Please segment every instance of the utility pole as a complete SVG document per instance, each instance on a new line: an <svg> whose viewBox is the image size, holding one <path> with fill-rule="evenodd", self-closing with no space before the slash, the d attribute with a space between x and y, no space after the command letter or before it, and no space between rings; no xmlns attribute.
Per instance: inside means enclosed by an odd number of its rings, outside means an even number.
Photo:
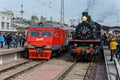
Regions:
<svg viewBox="0 0 120 80"><path fill-rule="evenodd" d="M61 23L64 24L64 0L61 0Z"/></svg>
<svg viewBox="0 0 120 80"><path fill-rule="evenodd" d="M52 15L50 18L51 23L53 20Z"/></svg>

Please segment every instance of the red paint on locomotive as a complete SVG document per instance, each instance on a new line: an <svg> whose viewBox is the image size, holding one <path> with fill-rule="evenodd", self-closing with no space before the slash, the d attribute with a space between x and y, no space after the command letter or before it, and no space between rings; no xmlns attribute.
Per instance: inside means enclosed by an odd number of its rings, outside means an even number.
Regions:
<svg viewBox="0 0 120 80"><path fill-rule="evenodd" d="M83 52L79 49L74 49L76 53L77 54L81 54Z"/></svg>
<svg viewBox="0 0 120 80"><path fill-rule="evenodd" d="M28 47L30 46L34 46L34 48L28 48L29 59L30 58L35 58L44 59L48 59L48 61L51 57L52 51L55 50L59 50L57 51L64 49L65 45L64 47L66 36L66 30L65 30L58 28L45 28L41 27L43 28L28 28L28 34L27 43ZM41 46L42 47L41 49L43 50L40 50L40 48Z"/></svg>

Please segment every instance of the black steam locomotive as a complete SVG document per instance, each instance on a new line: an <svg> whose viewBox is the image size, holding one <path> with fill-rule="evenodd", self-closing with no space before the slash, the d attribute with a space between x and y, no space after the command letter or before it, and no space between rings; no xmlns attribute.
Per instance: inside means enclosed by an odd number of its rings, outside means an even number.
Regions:
<svg viewBox="0 0 120 80"><path fill-rule="evenodd" d="M78 24L78 26L76 28L75 34L72 36L74 36L72 40L69 41L70 51L69 51L71 55L72 56L74 57L72 58L81 59L85 59L90 60L94 59L95 55L99 54L101 50L102 46L101 48L101 25L93 21L92 20L90 16L89 14L88 16L88 12L83 12L82 15L82 22Z"/></svg>

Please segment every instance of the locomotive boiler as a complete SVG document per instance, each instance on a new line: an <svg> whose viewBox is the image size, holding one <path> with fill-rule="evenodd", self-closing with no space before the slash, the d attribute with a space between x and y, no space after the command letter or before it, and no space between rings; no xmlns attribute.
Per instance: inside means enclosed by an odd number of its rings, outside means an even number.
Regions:
<svg viewBox="0 0 120 80"><path fill-rule="evenodd" d="M82 15L82 19L81 17L82 22L78 24L78 26L76 28L75 32L73 36L74 36L72 40L69 41L69 44L70 48L69 52L73 58L79 59L92 60L94 59L97 54L99 54L102 49L101 42L101 25L96 22L92 21L91 17L90 16L89 14L88 16L88 12L83 12Z"/></svg>

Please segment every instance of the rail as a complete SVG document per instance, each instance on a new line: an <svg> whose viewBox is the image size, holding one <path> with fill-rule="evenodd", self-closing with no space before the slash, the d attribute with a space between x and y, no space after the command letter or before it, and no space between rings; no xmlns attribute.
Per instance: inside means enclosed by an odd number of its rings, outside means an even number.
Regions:
<svg viewBox="0 0 120 80"><path fill-rule="evenodd" d="M117 72L116 79L116 80L120 80L120 65L116 57L114 60L115 67Z"/></svg>
<svg viewBox="0 0 120 80"><path fill-rule="evenodd" d="M95 63L91 61L89 65L85 75L84 74L84 79L82 80L91 80L91 72L93 68L94 64Z"/></svg>

